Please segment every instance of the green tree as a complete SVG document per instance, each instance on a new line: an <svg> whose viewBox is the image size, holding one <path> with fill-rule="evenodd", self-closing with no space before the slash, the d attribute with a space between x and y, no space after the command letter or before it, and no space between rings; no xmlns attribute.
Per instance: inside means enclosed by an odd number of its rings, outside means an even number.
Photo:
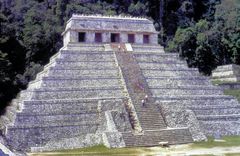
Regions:
<svg viewBox="0 0 240 156"><path fill-rule="evenodd" d="M136 16L146 16L147 12L148 14L148 9L146 5L143 3L139 1L135 4L134 3L130 3L132 4L128 7L128 11L131 15Z"/></svg>
<svg viewBox="0 0 240 156"><path fill-rule="evenodd" d="M216 68L217 65L220 65L232 63L240 64L240 52L239 45L240 33L239 29L240 23L240 13L239 1L235 0L224 0L221 4L217 6L216 13L213 21L201 20L193 26L186 28L178 29L173 40L169 42L167 49L169 51L173 51L178 52L187 59L189 66L198 67L200 71L206 74L210 74L212 69Z"/></svg>

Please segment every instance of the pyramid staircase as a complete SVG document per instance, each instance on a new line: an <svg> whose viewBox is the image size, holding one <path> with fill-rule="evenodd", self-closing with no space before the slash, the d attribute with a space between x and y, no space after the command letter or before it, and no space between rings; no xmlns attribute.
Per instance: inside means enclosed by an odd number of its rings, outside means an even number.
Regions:
<svg viewBox="0 0 240 156"><path fill-rule="evenodd" d="M148 86L143 75L142 76L141 70L132 53L127 52L123 50L115 50L116 57L118 65L121 69L124 80L125 78L125 83L130 97L133 105L135 109L141 131L136 132L123 132L123 138L126 146L156 146L164 142L170 144L174 144L187 143L192 142L192 137L188 129L189 128L175 128L171 129L167 128L162 115L161 115L160 111L155 104L155 100L152 96L151 92L148 88ZM143 106L142 100L144 99L145 103ZM148 98L145 99L146 94ZM135 126L132 127L135 128Z"/></svg>
<svg viewBox="0 0 240 156"><path fill-rule="evenodd" d="M163 104L177 106L183 106L187 109L192 110L195 114L198 120L203 131L207 136L236 135L240 135L240 106L236 98L234 98L231 96L224 95L222 88L212 85L211 81L206 77L199 74L198 69L188 67L185 61L179 59L178 54L172 53L164 53L164 50L159 46L151 46L133 45L133 54L138 63L150 89L154 97L159 105Z"/></svg>
<svg viewBox="0 0 240 156"><path fill-rule="evenodd" d="M42 147L51 141L72 138L89 134L103 133L109 130L106 120L106 112L121 114L124 124L117 120L113 122L117 131L121 133L125 146L155 146L162 142L166 142L170 144L176 144L193 142L192 135L187 127L169 128L166 122L161 108L162 104L177 106L179 105L194 112L204 133L211 136L218 134L223 135L239 135L240 131L240 106L234 97L223 95L222 89L212 85L210 81L205 77L200 75L197 69L188 68L186 62L179 59L177 54L171 53L165 53L162 47L158 45L132 45L133 52L123 50L113 49L107 52L102 44L83 44L71 43L66 47L62 48L58 53L51 58L49 63L45 66L43 71L38 74L36 80L32 81L26 90L21 92L19 97L13 101L13 107L10 113L13 117L7 125L5 134L8 145L17 150L29 150L33 147ZM143 106L141 101L148 95L145 105Z"/></svg>

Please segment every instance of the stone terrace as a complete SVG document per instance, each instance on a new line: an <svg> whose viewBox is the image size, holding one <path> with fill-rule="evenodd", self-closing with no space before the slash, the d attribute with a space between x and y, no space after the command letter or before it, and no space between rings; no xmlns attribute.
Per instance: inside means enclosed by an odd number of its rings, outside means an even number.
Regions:
<svg viewBox="0 0 240 156"><path fill-rule="evenodd" d="M240 106L238 102L234 97L223 95L223 90L219 87L212 85L209 79L200 75L197 69L192 68L188 68L186 62L179 59L177 54L173 53L164 53L163 49L159 46L147 47L150 52L146 52L146 46L133 45L133 54L139 65L151 91L154 97L161 108L166 107L177 109L179 106L182 109L190 110L194 112L204 133L209 136L222 135L240 135L240 125L238 122L240 118ZM174 110L173 110L169 112L174 113ZM159 52L152 52L157 51Z"/></svg>
<svg viewBox="0 0 240 156"><path fill-rule="evenodd" d="M106 125L105 112L109 111L113 112L116 111L118 116L119 115L126 120L125 126L120 123L121 129L130 129L130 125L128 121L128 116L125 110L124 102L127 98L121 85L121 80L119 77L119 70L116 64L114 54L113 52L104 52L100 44L96 50L96 46L94 46L88 50L83 47L86 50L61 50L55 57L54 55L49 64L45 66L44 70L40 73L34 81L30 83L27 90L21 92L19 99L15 100L21 109L15 116L14 124L10 124L7 128L6 135L8 139L8 144L17 150L30 149L30 147L35 147L42 146L52 139L59 138L72 137L83 134L100 132L106 130Z"/></svg>

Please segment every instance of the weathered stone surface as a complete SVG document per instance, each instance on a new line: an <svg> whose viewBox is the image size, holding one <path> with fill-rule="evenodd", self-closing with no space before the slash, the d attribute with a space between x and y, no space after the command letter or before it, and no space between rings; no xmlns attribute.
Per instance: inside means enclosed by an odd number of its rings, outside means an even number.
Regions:
<svg viewBox="0 0 240 156"><path fill-rule="evenodd" d="M31 148L31 152L36 152L49 151L58 150L69 149L80 148L89 147L97 145L103 144L102 138L102 134L100 133L87 133L87 134L76 136L77 137L67 138L54 140L54 139L48 142L45 146L41 147L33 147Z"/></svg>
<svg viewBox="0 0 240 156"><path fill-rule="evenodd" d="M203 132L195 115L194 112L189 109L184 108L182 105L171 104L167 103L161 103L163 104L159 104L160 109L164 116L166 122L169 127L174 128L189 127L189 130L191 133L194 141L198 141L207 140L207 138Z"/></svg>
<svg viewBox="0 0 240 156"><path fill-rule="evenodd" d="M94 43L95 41L95 31L99 32L99 30L102 34L101 35L101 42L105 43L114 42L128 43L128 33L133 34L135 35L134 40L135 43L139 44L143 44L145 43L143 35L148 34L148 42L152 44L157 44L158 40L158 36L156 31L153 25L153 22L147 19L143 18L142 19L138 18L114 17L103 17L89 16L73 15L67 23L65 31L63 33L64 42L64 46L67 46L70 42L77 43L78 41L78 32L85 32L85 34L84 41L88 43ZM119 33L117 32L121 31L117 40L116 41L112 41L111 34L114 33Z"/></svg>
<svg viewBox="0 0 240 156"><path fill-rule="evenodd" d="M102 138L103 136L103 141L104 145L110 148L117 148L126 147L122 134L119 132L104 132Z"/></svg>
<svg viewBox="0 0 240 156"><path fill-rule="evenodd" d="M212 74L212 79L216 81L220 81L233 82L238 82L240 79L240 67L239 65L231 64L229 65L218 66L217 69L214 70Z"/></svg>

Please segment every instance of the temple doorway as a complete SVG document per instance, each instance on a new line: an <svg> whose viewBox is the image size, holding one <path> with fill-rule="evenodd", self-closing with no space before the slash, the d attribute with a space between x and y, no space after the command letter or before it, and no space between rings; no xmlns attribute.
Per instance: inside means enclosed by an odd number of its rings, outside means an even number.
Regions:
<svg viewBox="0 0 240 156"><path fill-rule="evenodd" d="M135 43L135 35L133 34L128 34L128 43Z"/></svg>
<svg viewBox="0 0 240 156"><path fill-rule="evenodd" d="M120 34L118 33L112 33L111 36L111 43L119 43L120 41Z"/></svg>
<svg viewBox="0 0 240 156"><path fill-rule="evenodd" d="M143 43L145 44L149 44L150 42L149 35L143 35Z"/></svg>
<svg viewBox="0 0 240 156"><path fill-rule="evenodd" d="M95 33L95 42L97 43L101 43L102 41L102 34L100 33Z"/></svg>

